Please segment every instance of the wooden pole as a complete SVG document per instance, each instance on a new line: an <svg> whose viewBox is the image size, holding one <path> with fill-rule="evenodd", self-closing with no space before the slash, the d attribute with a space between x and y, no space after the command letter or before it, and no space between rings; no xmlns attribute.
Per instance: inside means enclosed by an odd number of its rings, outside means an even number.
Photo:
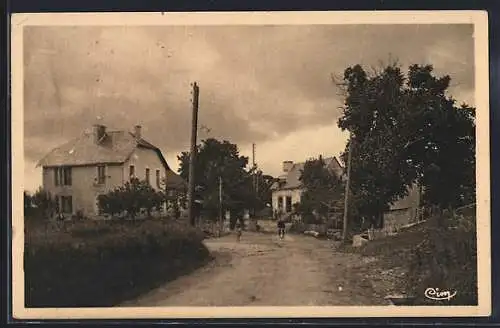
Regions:
<svg viewBox="0 0 500 328"><path fill-rule="evenodd" d="M348 222L348 210L349 200L350 186L351 164L352 158L353 140L352 133L351 133L349 141L349 145L347 165L347 179L345 189L344 210L343 225L343 229L342 240L345 244L347 242Z"/></svg>
<svg viewBox="0 0 500 328"><path fill-rule="evenodd" d="M255 197L257 197L257 190L256 183L257 185L256 178L256 171L255 152L255 143L253 143L252 146L252 167L253 171L252 176L252 185ZM255 218L256 211L255 206L253 206L252 214Z"/></svg>
<svg viewBox="0 0 500 328"><path fill-rule="evenodd" d="M219 233L220 233L223 227L223 205L222 207L223 202L222 198L223 194L222 191L222 178L223 177L219 176Z"/></svg>
<svg viewBox="0 0 500 328"><path fill-rule="evenodd" d="M193 89L192 114L191 146L190 149L190 153L188 189L188 215L191 226L195 226L194 200L195 178L195 168L196 152L198 116L199 94L199 88L196 82L192 83Z"/></svg>

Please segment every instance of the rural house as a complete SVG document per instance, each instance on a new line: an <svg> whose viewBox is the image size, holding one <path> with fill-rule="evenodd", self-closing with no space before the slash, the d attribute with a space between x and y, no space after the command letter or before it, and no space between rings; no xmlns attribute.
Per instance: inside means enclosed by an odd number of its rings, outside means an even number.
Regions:
<svg viewBox="0 0 500 328"><path fill-rule="evenodd" d="M304 188L301 183L300 179L305 163L294 163L291 161L283 161L283 174L278 177L276 182L271 186L272 194L272 208L274 212L287 214L293 212L293 205L300 202ZM416 221L421 204L421 189L415 185L410 188L407 196L399 199L391 205L389 210L383 214L383 230L393 230L410 223ZM344 177L344 169L336 157L324 158L326 166L333 170L339 176Z"/></svg>
<svg viewBox="0 0 500 328"><path fill-rule="evenodd" d="M300 202L304 188L300 180L301 175L304 168L305 162L299 163L295 163L292 161L283 161L283 174L278 177L276 182L271 186L272 194L272 204L273 212L284 213L291 213L293 210L293 205ZM344 170L336 157L324 158L326 166L334 171L338 176L342 176Z"/></svg>
<svg viewBox="0 0 500 328"><path fill-rule="evenodd" d="M42 167L43 188L55 198L60 212L66 215L72 215L80 211L83 215L91 217L100 214L97 201L99 195L105 194L133 178L148 181L152 187L158 190L165 187L168 193L183 187L183 180L170 169L159 148L142 138L140 125L135 126L134 132L124 131L108 131L104 125L96 124L90 133L86 132L79 137L64 144L54 149L41 159L37 165ZM165 180L166 186L162 185Z"/></svg>
<svg viewBox="0 0 500 328"><path fill-rule="evenodd" d="M390 205L390 209L384 213L383 220L383 229L387 231L391 231L396 230L405 225L412 223L418 219L419 211L421 207L421 203L422 191L420 187L415 183L411 188L408 188L408 192L407 196L401 198L396 201Z"/></svg>

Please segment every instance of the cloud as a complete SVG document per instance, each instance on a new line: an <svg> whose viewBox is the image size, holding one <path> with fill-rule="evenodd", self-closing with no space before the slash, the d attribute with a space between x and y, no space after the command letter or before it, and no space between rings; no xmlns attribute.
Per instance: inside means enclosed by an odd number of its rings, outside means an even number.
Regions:
<svg viewBox="0 0 500 328"><path fill-rule="evenodd" d="M264 169L275 170L281 161L292 157L288 142L297 142L297 156L304 157L309 149L313 152L339 152L344 146L338 142L335 149L330 147L329 139L313 137L311 133L335 129L335 123L340 114L339 107L343 101L331 79L331 74L340 75L346 67L359 63L369 67L396 57L402 65L432 63L439 74L450 74L452 78L451 94L459 99L473 103L474 70L472 25L331 25L305 26L169 26L146 27L136 26L94 27L90 26L66 27L25 27L24 55L25 157L33 163L62 141L75 137L94 123L98 115L113 129L131 129L134 124L141 124L147 139L161 148L172 161L180 151L188 149L190 134L191 104L190 83L197 80L200 85L200 102L199 123L210 128L210 134L200 130L200 138L215 137L229 140L247 148L254 142L271 151L261 150L260 158ZM296 138L301 135L308 136L302 141Z"/></svg>

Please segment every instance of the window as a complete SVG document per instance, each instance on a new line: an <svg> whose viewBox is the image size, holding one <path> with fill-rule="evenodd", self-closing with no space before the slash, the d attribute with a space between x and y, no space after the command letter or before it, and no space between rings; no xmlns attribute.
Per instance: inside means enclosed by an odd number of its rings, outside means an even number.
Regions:
<svg viewBox="0 0 500 328"><path fill-rule="evenodd" d="M60 197L61 201L62 212L65 213L72 213L72 196L62 196Z"/></svg>
<svg viewBox="0 0 500 328"><path fill-rule="evenodd" d="M72 183L72 174L71 167L58 167L54 169L55 185L57 186L61 185L70 186Z"/></svg>
<svg viewBox="0 0 500 328"><path fill-rule="evenodd" d="M59 173L59 168L55 168L54 171L54 185L57 186L60 184Z"/></svg>
<svg viewBox="0 0 500 328"><path fill-rule="evenodd" d="M147 168L145 170L145 179L148 184L150 184L150 170L151 169Z"/></svg>
<svg viewBox="0 0 500 328"><path fill-rule="evenodd" d="M283 198L281 195L278 199L278 209L282 209L283 207Z"/></svg>
<svg viewBox="0 0 500 328"><path fill-rule="evenodd" d="M157 169L156 172L156 184L159 189L161 187L160 174L160 170Z"/></svg>
<svg viewBox="0 0 500 328"><path fill-rule="evenodd" d="M105 171L105 166L103 165L98 165L97 168L97 183L100 184L104 184L106 179Z"/></svg>
<svg viewBox="0 0 500 328"><path fill-rule="evenodd" d="M130 178L134 178L135 176L135 169L134 165L130 165L129 172L129 176Z"/></svg>
<svg viewBox="0 0 500 328"><path fill-rule="evenodd" d="M291 212L292 210L292 198L291 196L287 196L286 198L286 202L285 206L286 204L285 211L287 212Z"/></svg>

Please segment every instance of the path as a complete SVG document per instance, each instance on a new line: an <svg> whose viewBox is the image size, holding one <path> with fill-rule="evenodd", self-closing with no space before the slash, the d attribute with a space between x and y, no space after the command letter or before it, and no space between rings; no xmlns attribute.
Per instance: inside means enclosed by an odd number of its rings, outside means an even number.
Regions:
<svg viewBox="0 0 500 328"><path fill-rule="evenodd" d="M216 257L212 263L188 276L182 277L133 301L121 305L124 306L242 306L246 305L259 306L354 305L376 304L377 302L362 284L357 284L350 275L350 269L360 264L360 259L347 254L335 253L332 249L330 242L316 239L312 237L295 235L287 235L284 240L280 240L274 235L245 232L240 243L236 242L233 235L206 241L206 245Z"/></svg>

